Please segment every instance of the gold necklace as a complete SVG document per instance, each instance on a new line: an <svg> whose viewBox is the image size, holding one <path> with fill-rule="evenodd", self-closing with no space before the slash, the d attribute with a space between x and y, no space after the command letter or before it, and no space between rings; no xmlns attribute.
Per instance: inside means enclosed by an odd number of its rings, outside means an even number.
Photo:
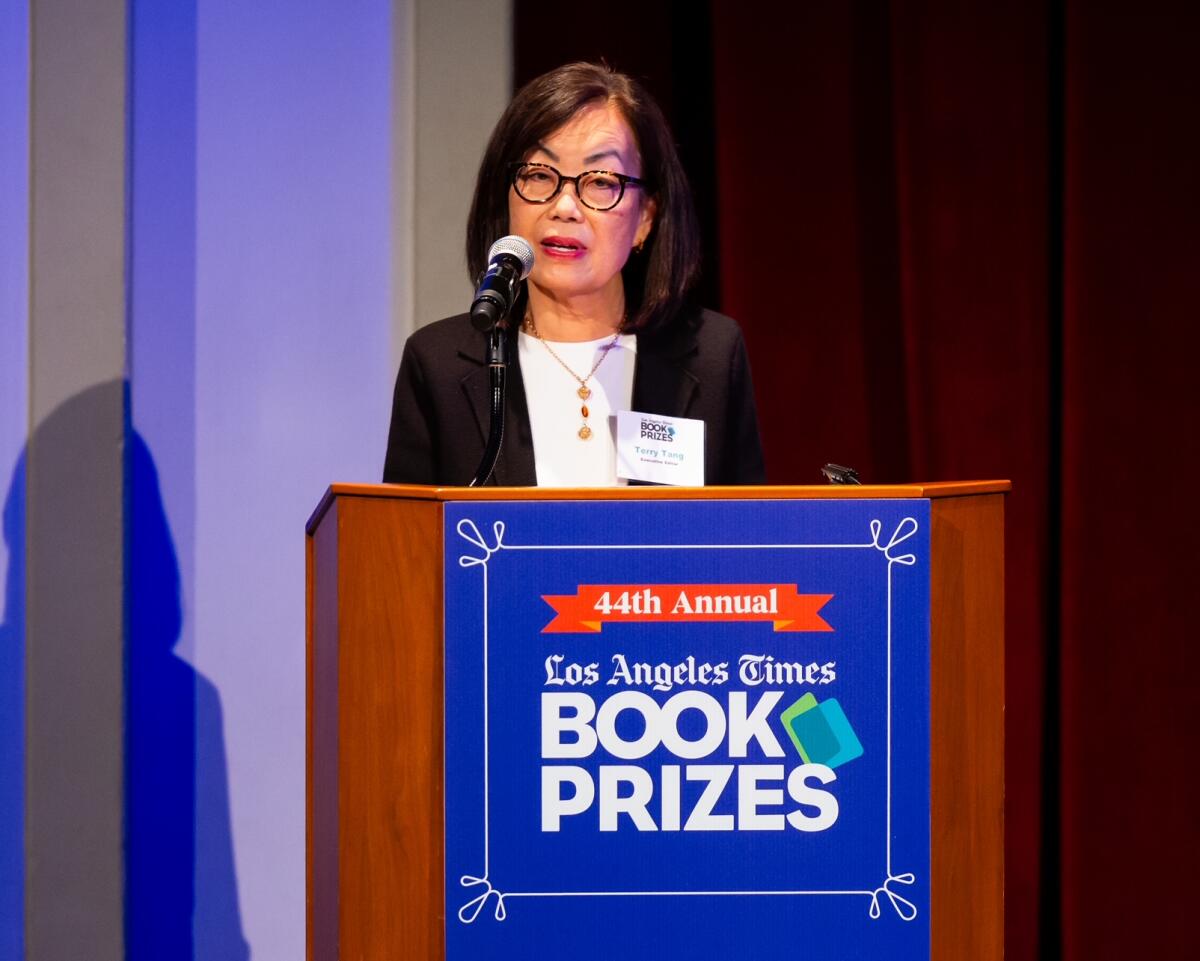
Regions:
<svg viewBox="0 0 1200 961"><path fill-rule="evenodd" d="M564 370L580 384L576 393L582 402L581 409L582 423L576 435L582 440L588 440L592 435L592 431L587 422L590 414L587 402L592 392L587 383L593 376L616 343L621 333L620 328L615 332L611 340L600 349L600 355L586 376L580 377L554 350L537 329L532 315L530 312L524 321L529 333L537 339Z"/></svg>

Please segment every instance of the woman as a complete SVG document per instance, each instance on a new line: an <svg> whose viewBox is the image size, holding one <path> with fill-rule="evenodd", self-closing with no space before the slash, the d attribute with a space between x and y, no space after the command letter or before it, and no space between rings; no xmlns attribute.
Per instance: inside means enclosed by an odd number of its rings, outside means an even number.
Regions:
<svg viewBox="0 0 1200 961"><path fill-rule="evenodd" d="M705 481L710 484L761 484L764 472L748 363L741 334L732 320L689 304L701 261L696 220L686 180L662 113L639 83L604 66L576 62L550 72L522 87L494 129L480 169L467 231L468 267L473 278L482 274L490 245L503 235L518 234L533 246L536 262L507 323L509 363L505 436L492 481L500 485L603 486L619 483L609 415L622 409L705 421ZM487 436L489 385L485 336L475 331L466 314L423 327L407 341L396 386L384 475L385 483L467 484L478 466Z"/></svg>

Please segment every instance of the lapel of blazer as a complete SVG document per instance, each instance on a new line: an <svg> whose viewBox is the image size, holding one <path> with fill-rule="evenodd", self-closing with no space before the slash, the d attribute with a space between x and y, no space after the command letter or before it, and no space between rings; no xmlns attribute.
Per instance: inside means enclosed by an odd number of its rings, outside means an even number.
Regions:
<svg viewBox="0 0 1200 961"><path fill-rule="evenodd" d="M639 337L633 391L632 408L639 412L672 416L688 416L700 380L686 365L687 358L696 353L697 345L691 328L685 328L678 333L663 337Z"/></svg>
<svg viewBox="0 0 1200 961"><path fill-rule="evenodd" d="M515 337L509 336L507 346L508 362L506 375L505 406L505 424L501 450L491 481L495 486L536 486L536 474L532 438ZM476 421L481 450L486 444L490 422L490 372L486 362L486 347L484 338L480 337L478 353L459 350L459 356L474 365L460 381Z"/></svg>

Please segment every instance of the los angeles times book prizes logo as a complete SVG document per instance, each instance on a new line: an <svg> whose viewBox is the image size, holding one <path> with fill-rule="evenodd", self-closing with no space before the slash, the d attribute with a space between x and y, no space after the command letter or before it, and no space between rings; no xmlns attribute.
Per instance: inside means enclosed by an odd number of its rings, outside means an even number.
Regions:
<svg viewBox="0 0 1200 961"><path fill-rule="evenodd" d="M751 650L715 663L690 654L675 663L646 663L616 651L607 662L582 663L556 652L547 657L541 700L541 831L558 832L574 818L595 818L601 832L633 828L640 831L828 830L838 818L837 769L863 755L863 747L837 698L819 699L811 689L792 701L786 689L802 686L819 688L837 679L837 661L791 662ZM833 632L819 612L832 594L801 594L796 584L653 585L579 585L575 595L543 595L556 614L542 633L598 633L606 623L770 621L776 632ZM663 763L653 771L645 759L660 748L678 763ZM602 759L596 775L577 763L599 753ZM752 743L767 763L749 760ZM700 792L683 790L683 782L699 782ZM731 689L734 676L745 689Z"/></svg>
<svg viewBox="0 0 1200 961"><path fill-rule="evenodd" d="M668 423L647 418L642 418L640 426L640 438L670 443L674 442L676 428Z"/></svg>

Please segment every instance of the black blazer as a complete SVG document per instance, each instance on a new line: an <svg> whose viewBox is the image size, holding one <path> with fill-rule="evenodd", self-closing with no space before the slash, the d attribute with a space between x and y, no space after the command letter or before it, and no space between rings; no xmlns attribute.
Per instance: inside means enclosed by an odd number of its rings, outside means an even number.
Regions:
<svg viewBox="0 0 1200 961"><path fill-rule="evenodd" d="M428 325L414 333L406 344L395 388L383 480L387 483L466 485L472 479L483 453L489 426L489 373L486 363L486 336L474 330L466 313ZM631 408L637 412L702 419L705 423L705 477L708 484L758 484L766 482L750 373L741 332L732 319L707 310L694 312L660 334L639 334ZM534 449L514 333L509 333L505 432L492 483L505 486L537 486Z"/></svg>

